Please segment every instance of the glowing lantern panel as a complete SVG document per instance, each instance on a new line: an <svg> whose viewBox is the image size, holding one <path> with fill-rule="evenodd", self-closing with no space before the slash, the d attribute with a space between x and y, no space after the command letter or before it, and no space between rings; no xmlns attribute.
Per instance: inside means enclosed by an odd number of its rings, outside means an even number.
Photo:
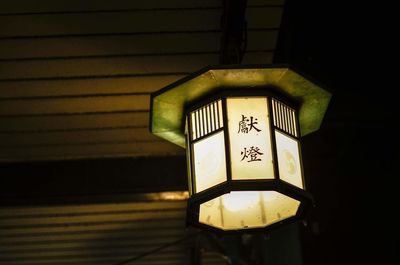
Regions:
<svg viewBox="0 0 400 265"><path fill-rule="evenodd" d="M259 97L243 98L227 98L227 104L228 126L230 146L230 152L232 175L232 179L238 180L251 179L270 179L274 178L273 162L271 146L270 128L267 101L266 97Z"/></svg>

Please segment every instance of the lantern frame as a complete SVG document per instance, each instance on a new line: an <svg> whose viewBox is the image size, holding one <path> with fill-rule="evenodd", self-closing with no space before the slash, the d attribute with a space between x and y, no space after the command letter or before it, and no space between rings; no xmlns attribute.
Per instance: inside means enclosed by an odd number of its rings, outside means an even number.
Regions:
<svg viewBox="0 0 400 265"><path fill-rule="evenodd" d="M216 233L221 234L252 233L265 232L273 230L280 227L285 224L289 224L295 222L304 218L308 208L313 205L314 201L310 193L300 189L301 191L293 189L281 181L271 180L259 180L253 181L241 180L237 180L234 182L228 182L222 183L213 187L201 194L191 196L188 200L186 216L186 225L196 227ZM298 200L300 203L295 215L263 227L259 227L225 230L199 222L200 205L208 201L230 192L233 191L245 191L276 191L291 198Z"/></svg>
<svg viewBox="0 0 400 265"><path fill-rule="evenodd" d="M196 193L191 185L194 181L193 169L191 160L187 160L190 196L187 209L187 224L210 230L219 233L251 232L264 231L278 227L282 224L293 222L304 216L306 208L313 203L312 197L305 189L305 178L303 171L300 142L301 137L318 129L329 104L331 94L313 81L286 65L231 65L227 66L209 66L173 83L151 94L150 123L150 129L152 133L184 148L191 141L186 138L185 133L190 127L190 118L186 123L189 113L219 99L226 103L226 98L237 97L266 97L269 116L269 130L271 139L271 153L273 157L274 179L233 180L230 171L231 164L228 158L230 156L229 141L225 141L225 147L227 180ZM204 224L199 222L199 210L201 204L232 191L275 191L298 201L299 205L295 215L262 227L226 230ZM300 167L303 186L301 188L280 179L278 165L275 135L275 130L296 139L298 147ZM273 125L271 106L272 98L295 110L297 135L295 137ZM224 139L229 139L226 104L224 103L223 123ZM188 158L193 156L191 144L190 145Z"/></svg>
<svg viewBox="0 0 400 265"><path fill-rule="evenodd" d="M277 88L273 86L269 86L253 89L237 89L221 88L221 91L213 95L206 95L196 102L186 108L185 114L187 125L186 123L187 144L186 148L189 190L190 197L188 201L187 219L187 224L220 233L237 233L238 231L255 232L270 230L280 226L286 223L291 223L304 217L306 210L313 202L311 194L306 191L301 152L301 142L299 133L295 136L274 125L272 105L272 100L274 99L286 105L295 111L295 121L296 131L300 132L298 117L298 105L285 95L281 94ZM228 114L226 100L229 98L246 98L259 97L266 98L269 118L269 125L271 149L273 159L274 179L233 179L231 170L230 147L228 121ZM232 191L275 191L299 201L300 204L295 215L263 227L249 228L237 230L233 229L225 230L199 222L200 205L206 202ZM193 144L219 132L224 131L225 155L226 159L225 163L227 179L223 182L198 192L195 191L195 174L193 164L194 153ZM296 139L299 154L302 183L303 189L281 179L278 166L277 150L275 136L275 131L278 131L289 137ZM223 128L217 130L200 137L191 141L191 123L190 114L195 111L209 104L218 100L222 100L222 110Z"/></svg>

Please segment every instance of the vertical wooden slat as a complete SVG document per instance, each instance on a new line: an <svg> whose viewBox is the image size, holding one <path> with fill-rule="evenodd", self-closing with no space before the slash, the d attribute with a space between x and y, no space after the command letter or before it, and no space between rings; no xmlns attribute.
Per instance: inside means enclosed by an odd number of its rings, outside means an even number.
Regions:
<svg viewBox="0 0 400 265"><path fill-rule="evenodd" d="M272 106L273 118L273 122L274 126L277 126L277 122L276 107L276 102L273 98L272 100Z"/></svg>
<svg viewBox="0 0 400 265"><path fill-rule="evenodd" d="M294 110L292 113L292 115L294 123L294 133L296 137L298 137L297 126L296 118L296 114Z"/></svg>
<svg viewBox="0 0 400 265"><path fill-rule="evenodd" d="M207 132L208 135L211 131L210 120L209 110L209 107L208 105L204 107L206 116Z"/></svg>
<svg viewBox="0 0 400 265"><path fill-rule="evenodd" d="M202 136L206 135L207 133L206 123L205 114L204 108L202 108L200 109L201 113L203 127L203 131Z"/></svg>
<svg viewBox="0 0 400 265"><path fill-rule="evenodd" d="M290 126L290 132L293 136L294 135L293 124L291 116L292 109L290 108L288 108L288 118Z"/></svg>
<svg viewBox="0 0 400 265"><path fill-rule="evenodd" d="M276 104L276 108L277 112L276 111L278 118L278 127L281 128L282 128L282 121L280 113L279 103L277 100Z"/></svg>
<svg viewBox="0 0 400 265"><path fill-rule="evenodd" d="M192 131L192 140L196 139L197 137L195 122L195 115L193 112L190 114L191 120L191 128L190 128Z"/></svg>
<svg viewBox="0 0 400 265"><path fill-rule="evenodd" d="M222 106L222 102L223 101L219 100L217 106L218 110L218 114L219 128L220 128L224 126L223 121Z"/></svg>
<svg viewBox="0 0 400 265"><path fill-rule="evenodd" d="M287 110L288 110L287 106L282 104L283 105L284 113L285 120L286 130L289 134L290 132L290 126L288 117L288 113Z"/></svg>
<svg viewBox="0 0 400 265"><path fill-rule="evenodd" d="M211 121L211 125L212 131L215 131L216 130L215 123L215 117L214 106L214 102L210 104L210 111Z"/></svg>

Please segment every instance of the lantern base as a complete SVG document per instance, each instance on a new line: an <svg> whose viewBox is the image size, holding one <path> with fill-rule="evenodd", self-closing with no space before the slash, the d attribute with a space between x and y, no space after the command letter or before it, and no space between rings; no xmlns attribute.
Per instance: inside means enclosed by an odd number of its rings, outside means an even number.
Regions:
<svg viewBox="0 0 400 265"><path fill-rule="evenodd" d="M300 202L294 199L275 191L233 191L201 204L199 214L199 222L211 226L224 230L250 229L255 228L261 228L283 220L296 215Z"/></svg>
<svg viewBox="0 0 400 265"><path fill-rule="evenodd" d="M267 230L279 226L284 223L292 222L302 218L306 210L312 201L311 195L305 191L299 188L282 181L271 180L269 181L235 181L232 183L223 183L215 187L197 194L192 195L188 201L187 223L189 225L224 233L237 232L249 232L263 230Z"/></svg>

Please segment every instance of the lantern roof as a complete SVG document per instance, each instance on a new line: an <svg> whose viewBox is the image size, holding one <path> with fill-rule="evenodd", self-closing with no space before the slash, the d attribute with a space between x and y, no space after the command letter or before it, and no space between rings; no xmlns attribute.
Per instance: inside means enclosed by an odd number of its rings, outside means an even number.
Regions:
<svg viewBox="0 0 400 265"><path fill-rule="evenodd" d="M236 66L211 66L203 69L173 83L151 94L150 125L150 129L152 133L173 143L185 148L185 112L187 107L196 102L202 99L207 95L213 95L223 89L244 89L265 88L272 87L280 93L298 104L299 109L299 120L301 136L306 135L319 129L331 97L330 93L291 67L286 66L266 65L248 66L238 65Z"/></svg>

